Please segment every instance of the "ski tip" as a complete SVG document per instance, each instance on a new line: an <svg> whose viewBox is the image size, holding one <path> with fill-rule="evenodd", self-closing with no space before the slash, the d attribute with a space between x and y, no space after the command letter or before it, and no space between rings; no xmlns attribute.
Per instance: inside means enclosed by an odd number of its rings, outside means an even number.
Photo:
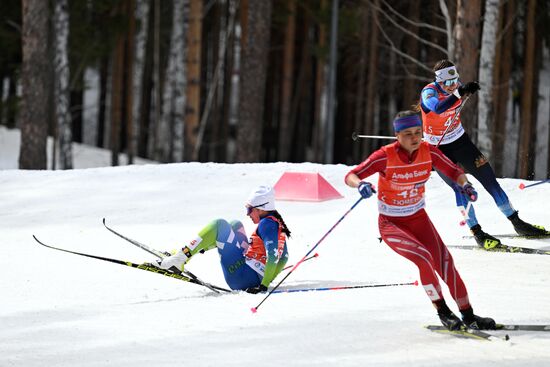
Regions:
<svg viewBox="0 0 550 367"><path fill-rule="evenodd" d="M521 190L525 189L525 184L524 183L520 183L519 185L519 189Z"/></svg>
<svg viewBox="0 0 550 367"><path fill-rule="evenodd" d="M256 307L252 307L251 310L252 313L257 313L257 308Z"/></svg>
<svg viewBox="0 0 550 367"><path fill-rule="evenodd" d="M103 217L102 221L105 226L106 219L104 218Z"/></svg>

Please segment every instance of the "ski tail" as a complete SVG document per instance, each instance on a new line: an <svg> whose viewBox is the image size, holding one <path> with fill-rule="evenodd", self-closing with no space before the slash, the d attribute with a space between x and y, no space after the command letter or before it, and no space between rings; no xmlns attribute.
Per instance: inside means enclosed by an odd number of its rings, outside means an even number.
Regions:
<svg viewBox="0 0 550 367"><path fill-rule="evenodd" d="M510 339L509 335L507 334L503 336L498 335L494 335L488 332L474 329L470 329L465 327L458 330L450 330L441 325L427 325L426 328L431 331L436 333L448 335L459 338L490 341L495 340L504 340L506 341Z"/></svg>
<svg viewBox="0 0 550 367"><path fill-rule="evenodd" d="M166 257L171 255L170 253L166 252L162 252L151 247L138 241L125 236L106 225L106 220L107 219L103 218L103 224L107 230L108 230L117 236L121 238L155 256L160 259L162 259Z"/></svg>
<svg viewBox="0 0 550 367"><path fill-rule="evenodd" d="M533 248L515 246L511 246L503 244L500 244L495 247L488 249L483 248L477 245L447 245L448 248L453 248L467 250L480 250L488 252L493 252L516 253L527 254L546 255L550 255L550 250L537 249Z"/></svg>
<svg viewBox="0 0 550 367"><path fill-rule="evenodd" d="M550 325L527 324L497 324L496 327L497 330L516 331L524 331L545 332L550 332Z"/></svg>

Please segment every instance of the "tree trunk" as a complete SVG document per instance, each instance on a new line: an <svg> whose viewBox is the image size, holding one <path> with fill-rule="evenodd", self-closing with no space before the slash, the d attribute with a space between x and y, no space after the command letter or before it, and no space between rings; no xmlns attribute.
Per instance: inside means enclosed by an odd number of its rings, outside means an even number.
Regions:
<svg viewBox="0 0 550 367"><path fill-rule="evenodd" d="M509 102L509 98L510 82L512 66L513 34L513 28L505 29L506 25L506 20L511 19L515 13L515 0L509 0L501 9L501 16L499 16L500 32L501 41L497 43L497 48L495 64L496 78L495 85L497 86L495 94L498 97L494 99L494 116L492 154L492 164L497 177L502 177L503 173L504 152L503 148L506 140L506 131L507 109Z"/></svg>
<svg viewBox="0 0 550 367"><path fill-rule="evenodd" d="M58 136L59 156L59 169L73 169L72 150L72 126L71 115L69 109L70 103L69 99L70 95L69 90L69 74L68 51L67 46L69 30L69 17L67 0L55 0L55 7L54 15L55 43L55 101Z"/></svg>
<svg viewBox="0 0 550 367"><path fill-rule="evenodd" d="M322 125L325 118L325 109L327 94L325 78L326 72L326 59L323 55L318 55L317 58L315 74L315 102L314 117L313 140L312 144L313 146L312 161L321 162L323 158L324 129ZM322 50L326 49L327 42L326 41L327 36L326 25L321 23L318 30L318 40L317 47ZM328 7L327 4L327 0L320 0L320 10L325 12Z"/></svg>
<svg viewBox="0 0 550 367"><path fill-rule="evenodd" d="M187 32L187 37L185 41L188 53L185 68L187 76L186 95L184 145L184 160L191 160L197 143L197 138L198 134L201 109L201 73L202 29L202 18L203 6L202 1L192 1L190 3L189 24L189 28Z"/></svg>
<svg viewBox="0 0 550 367"><path fill-rule="evenodd" d="M378 35L379 31L377 23L377 19L378 15L377 11L371 8L371 27L369 47L369 57L366 100L366 104L365 119L363 128L364 134L374 134L376 97L378 85L378 81L377 76L379 75L378 64ZM362 155L364 155L371 151L372 143L371 139L363 139L362 144ZM374 0L375 6L379 8L379 0Z"/></svg>
<svg viewBox="0 0 550 367"><path fill-rule="evenodd" d="M247 71L241 75L239 106L239 117L237 141L237 161L244 162L260 162L262 136L265 88L266 73L268 61L268 53L269 47L272 3L268 1L245 0L241 2L242 8L241 20L243 25L243 29L241 41L242 47L241 69Z"/></svg>
<svg viewBox="0 0 550 367"><path fill-rule="evenodd" d="M135 0L126 0L126 10L125 12L129 18L128 30L126 38L126 60L125 65L126 69L125 73L126 75L125 98L126 96L125 113L126 138L127 164L134 164L135 148L133 113L134 96L133 89L134 82L133 78L134 74L133 69L134 65L135 45L134 41L135 37L136 17L136 5Z"/></svg>
<svg viewBox="0 0 550 367"><path fill-rule="evenodd" d="M132 121L130 149L134 155L139 154L141 127L141 110L143 98L145 61L146 53L149 19L150 9L149 4L149 0L137 0L135 10L135 16L139 21L140 26L135 34L134 59L129 61L133 63L131 80L133 80L132 92ZM132 42L131 38L128 42Z"/></svg>
<svg viewBox="0 0 550 367"><path fill-rule="evenodd" d="M161 80L160 71L161 67L160 62L160 37L161 19L160 15L161 11L161 0L153 0L154 7L153 16L153 26L152 28L153 40L152 60L153 58L152 75L152 97L149 111L147 111L149 115L148 144L147 150L148 152L148 156L157 159L157 147L159 143L158 138L158 125L160 124L161 106Z"/></svg>
<svg viewBox="0 0 550 367"><path fill-rule="evenodd" d="M227 4L226 27L226 31L221 33L226 34L225 45L227 51L225 57L223 77L224 78L223 82L222 101L220 121L219 142L216 155L220 162L228 162L228 147L230 140L229 130L230 122L230 103L233 91L232 86L232 81L235 55L234 50L235 37L234 33L235 27L236 5L234 0L228 0Z"/></svg>
<svg viewBox="0 0 550 367"><path fill-rule="evenodd" d="M355 106L353 132L358 134L362 134L363 123L365 114L365 98L367 63L367 53L369 41L370 30L369 14L368 7L364 5L360 7L361 14L360 18L362 22L359 36L360 38L359 57L357 81L357 92L355 98ZM361 160L360 149L361 151L361 143L355 142L352 146L352 162L357 162Z"/></svg>
<svg viewBox="0 0 550 367"><path fill-rule="evenodd" d="M281 97L281 111L279 129L278 149L280 161L289 161L291 154L291 148L293 140L294 124L291 119L292 86L293 88L295 42L296 24L296 0L287 0L287 11L288 9L287 23L285 28L283 58Z"/></svg>
<svg viewBox="0 0 550 367"><path fill-rule="evenodd" d="M492 150L492 139L491 132L493 131L494 121L493 105L494 85L493 81L495 56L497 37L498 17L500 4L500 0L487 0L485 4L485 10L482 35L479 74L480 90L478 94L478 141L480 150L487 158Z"/></svg>
<svg viewBox="0 0 550 367"><path fill-rule="evenodd" d="M175 0L174 4L170 45L167 67L165 73L163 98L162 107L162 114L158 129L157 137L159 142L157 146L157 160L163 162L182 161L182 148L181 140L183 136L182 128L183 126L183 115L185 99L184 91L185 87L184 60L184 37L185 33L184 26L184 9L187 5L188 0ZM175 143L177 140L177 147Z"/></svg>
<svg viewBox="0 0 550 367"><path fill-rule="evenodd" d="M49 59L48 55L49 13L48 2L43 0L22 0L22 70L21 77L22 89L21 112L21 138L19 164L19 169L47 169L47 154L46 150L49 83Z"/></svg>
<svg viewBox="0 0 550 367"><path fill-rule="evenodd" d="M519 178L530 178L533 174L532 170L534 157L530 155L530 145L535 144L531 139L534 126L535 103L534 105L535 66L536 62L535 58L536 52L535 46L536 34L535 26L536 24L536 0L529 0L527 8L527 18L525 24L526 28L523 76L523 90L521 96L521 118L519 146L518 154L519 170Z"/></svg>
<svg viewBox="0 0 550 367"><path fill-rule="evenodd" d="M100 82L99 71L99 67L88 67L84 70L83 77L85 88L83 94L83 112L82 117L83 121L82 140L84 144L95 146L97 145L98 130L99 108L100 105L99 92L101 88Z"/></svg>
<svg viewBox="0 0 550 367"><path fill-rule="evenodd" d="M481 0L458 0L457 5L457 18L455 26L455 60L460 76L462 83L478 80L479 61L480 38ZM461 119L462 123L472 138L475 138L474 130L477 125L477 95L472 95L468 103L468 106L461 111Z"/></svg>
<svg viewBox="0 0 550 367"><path fill-rule="evenodd" d="M418 70L418 66L414 63L408 63L406 72L407 70L408 77L405 78L403 92L403 101L398 109L409 109L411 105L417 104L419 101L419 95L418 90L422 87L416 77ZM415 37L405 36L405 45L407 54L412 57L418 60L420 59L420 51L419 42ZM416 22L420 22L420 17L421 1L410 1L408 5L408 14L411 20ZM419 30L417 26L411 25L407 28L415 34L419 34Z"/></svg>
<svg viewBox="0 0 550 367"><path fill-rule="evenodd" d="M119 166L120 141L120 132L122 120L123 83L124 77L124 60L125 42L124 37L121 33L117 39L113 54L112 69L112 77L111 122L110 138L111 160L112 166Z"/></svg>

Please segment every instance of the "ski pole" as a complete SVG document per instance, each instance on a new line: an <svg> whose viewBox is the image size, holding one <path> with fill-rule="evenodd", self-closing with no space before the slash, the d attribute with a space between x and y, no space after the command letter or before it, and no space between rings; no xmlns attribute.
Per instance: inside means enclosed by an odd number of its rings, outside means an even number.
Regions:
<svg viewBox="0 0 550 367"><path fill-rule="evenodd" d="M319 256L318 253L313 254L315 255L310 256L305 259L304 260L303 262L310 260ZM295 265L289 265L285 267L281 270L287 270L293 267Z"/></svg>
<svg viewBox="0 0 550 367"><path fill-rule="evenodd" d="M324 287L313 288L293 289L286 289L282 290L280 289L273 292L274 293L288 293L303 292L318 291L341 290L349 289L370 288L387 287L412 285L417 286L419 281L415 281L413 282L401 283L379 284L358 285L354 286L346 286Z"/></svg>
<svg viewBox="0 0 550 367"><path fill-rule="evenodd" d="M387 136L369 135L362 135L358 134L355 132L353 132L352 135L352 140L356 141L358 138L362 138L381 139L394 139L392 140L398 139L394 136Z"/></svg>
<svg viewBox="0 0 550 367"><path fill-rule="evenodd" d="M464 219L459 223L461 227L465 225L467 220L469 217L469 211L472 205L472 201L468 201L468 203L465 209L461 210L461 214L463 215Z"/></svg>
<svg viewBox="0 0 550 367"><path fill-rule="evenodd" d="M520 183L519 188L519 189L523 190L523 189L527 188L541 184L545 183L550 182L550 178L548 179L538 182L527 185L523 184L525 183Z"/></svg>
<svg viewBox="0 0 550 367"><path fill-rule="evenodd" d="M294 266L287 274L264 298L256 307L252 307L251 310L254 314L257 310L268 298L272 294L299 266L319 245L332 231L363 199L362 195L353 205L349 210L344 213L344 214L313 247L309 250L299 262L294 265Z"/></svg>

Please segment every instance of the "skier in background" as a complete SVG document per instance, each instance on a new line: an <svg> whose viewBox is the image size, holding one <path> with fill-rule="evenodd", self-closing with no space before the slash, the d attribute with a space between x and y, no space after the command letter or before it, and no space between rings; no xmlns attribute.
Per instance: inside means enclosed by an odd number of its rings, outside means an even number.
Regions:
<svg viewBox="0 0 550 367"><path fill-rule="evenodd" d="M432 302L443 325L450 330L458 330L466 327L474 329L496 329L495 321L491 318L481 317L474 314L465 285L456 268L452 257L424 209L425 204L424 199L425 183L430 177L432 165L453 180L467 198L473 201L477 200L477 193L467 179L463 171L446 157L437 148L422 141L422 124L418 114L413 111L403 111L398 113L393 123L397 142L385 146L371 154L368 158L349 172L345 178L345 182L349 187L357 188L363 198L369 198L375 191L371 184L362 180L379 172L378 187L379 228L382 239L392 250L414 263L419 269L421 282L428 296ZM439 281L438 274L446 284L462 315L462 321L451 311L445 301Z"/></svg>
<svg viewBox="0 0 550 367"><path fill-rule="evenodd" d="M180 249L173 255L165 258L156 265L161 269L183 271L184 265L195 255L217 247L225 279L230 288L234 290L244 290L249 293L257 293L267 291L269 285L282 270L288 259L288 254L286 240L291 233L275 206L274 189L268 186L260 186L251 193L245 205L247 215L257 227L248 240L243 224L238 219L230 223L223 219L217 219L207 224L189 244Z"/></svg>
<svg viewBox="0 0 550 367"><path fill-rule="evenodd" d="M418 108L422 114L424 134L425 139L429 144L438 146L441 151L452 161L461 165L465 170L476 178L493 198L500 211L510 220L516 232L523 236L543 236L550 235L543 227L529 224L520 219L517 212L513 207L506 194L497 181L494 172L487 159L473 143L461 124L460 114L452 121L465 96L476 93L480 88L478 82L469 82L462 85L459 81L459 74L454 64L448 60L441 60L435 64L433 69L435 73L435 81L428 84L422 89L420 102ZM476 217L473 205L466 211L468 200L459 186L436 169L442 178L455 192L457 206L465 215L466 222L479 245L486 249L491 249L501 244L500 240L483 231ZM448 127L451 122L452 126Z"/></svg>

